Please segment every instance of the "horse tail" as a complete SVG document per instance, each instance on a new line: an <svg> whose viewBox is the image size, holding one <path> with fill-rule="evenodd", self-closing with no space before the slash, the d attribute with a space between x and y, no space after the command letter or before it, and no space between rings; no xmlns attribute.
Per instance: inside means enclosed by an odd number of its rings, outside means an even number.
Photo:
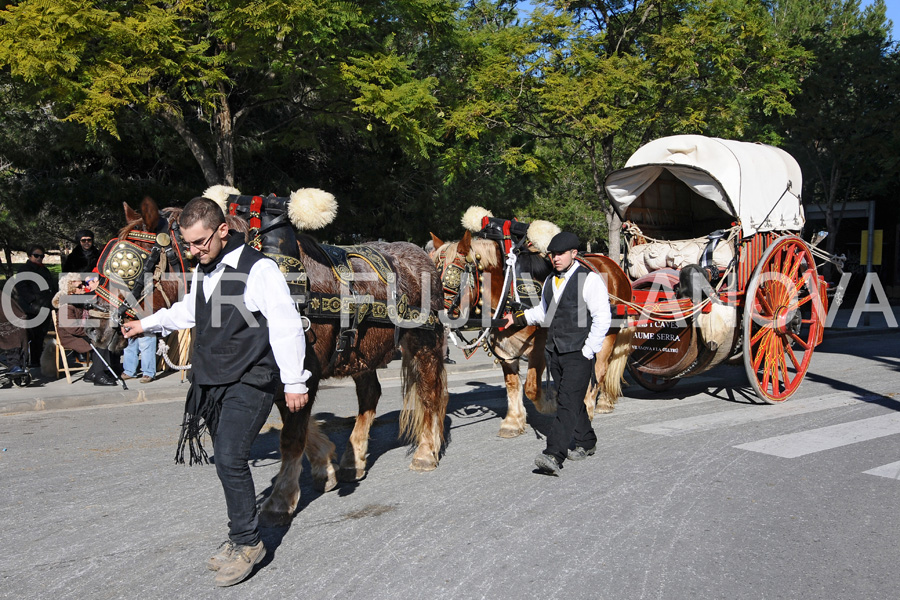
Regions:
<svg viewBox="0 0 900 600"><path fill-rule="evenodd" d="M612 408L622 393L623 377L627 361L632 349L632 342L635 332L635 327L630 326L621 328L616 337L614 346L603 382L603 392Z"/></svg>
<svg viewBox="0 0 900 600"><path fill-rule="evenodd" d="M417 343L408 343L415 334L410 332L401 340L402 352L401 375L401 388L403 396L403 407L400 414L399 423L401 437L412 443L419 443L420 450L424 443L436 464L444 439L443 423L446 415L447 397L447 380L440 343L421 346ZM429 332L430 336L435 337L434 333Z"/></svg>

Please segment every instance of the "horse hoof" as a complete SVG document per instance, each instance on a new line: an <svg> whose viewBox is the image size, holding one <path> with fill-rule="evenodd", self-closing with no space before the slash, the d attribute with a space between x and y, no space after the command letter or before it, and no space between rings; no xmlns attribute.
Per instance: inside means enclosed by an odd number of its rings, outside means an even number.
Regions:
<svg viewBox="0 0 900 600"><path fill-rule="evenodd" d="M611 413L615 410L614 409L613 407L602 407L598 406L595 410L595 413L600 414L606 414Z"/></svg>
<svg viewBox="0 0 900 600"><path fill-rule="evenodd" d="M510 427L501 427L500 431L498 432L498 436L502 438L512 438L520 436L525 432L524 428Z"/></svg>
<svg viewBox="0 0 900 600"><path fill-rule="evenodd" d="M365 469L347 468L340 468L337 477L342 482L356 482L365 478L366 474Z"/></svg>
<svg viewBox="0 0 900 600"><path fill-rule="evenodd" d="M411 463L409 469L419 472L427 472L436 469L437 465L437 461L431 459L431 460L416 458Z"/></svg>
<svg viewBox="0 0 900 600"><path fill-rule="evenodd" d="M283 512L275 512L262 510L259 515L259 522L262 527L282 527L290 525L293 516Z"/></svg>
<svg viewBox="0 0 900 600"><path fill-rule="evenodd" d="M316 491L322 493L330 492L336 488L338 483L338 478L333 473L329 473L327 477L321 478L313 478L313 486Z"/></svg>

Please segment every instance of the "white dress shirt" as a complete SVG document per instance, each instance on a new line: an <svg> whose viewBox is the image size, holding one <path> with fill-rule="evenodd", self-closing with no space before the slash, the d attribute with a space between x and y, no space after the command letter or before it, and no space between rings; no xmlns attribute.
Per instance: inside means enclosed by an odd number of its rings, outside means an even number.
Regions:
<svg viewBox="0 0 900 600"><path fill-rule="evenodd" d="M592 318L591 328L582 350L582 354L590 360L601 349L603 340L607 333L611 324L611 314L607 287L602 277L596 273L588 270L581 296ZM557 286L552 275L546 280L545 285L551 286L554 299L559 300L566 286L579 269L585 269L576 261L568 270L563 273L563 281ZM540 304L523 312L527 322L531 325L537 324L548 328L551 323L545 323L547 306L542 293Z"/></svg>
<svg viewBox="0 0 900 600"><path fill-rule="evenodd" d="M301 317L296 309L283 275L273 260L259 260L251 267L243 297L244 306L251 312L259 311L268 321L269 339L286 393L308 393L306 382L312 374L303 368L305 357L305 339ZM195 324L196 293L199 276L195 268L190 290L180 301L141 320L141 324L145 331L159 332L166 335L172 331L192 328ZM204 297L208 301L219 282L226 266L236 268L244 246L242 245L224 256L212 272L204 276L202 285Z"/></svg>

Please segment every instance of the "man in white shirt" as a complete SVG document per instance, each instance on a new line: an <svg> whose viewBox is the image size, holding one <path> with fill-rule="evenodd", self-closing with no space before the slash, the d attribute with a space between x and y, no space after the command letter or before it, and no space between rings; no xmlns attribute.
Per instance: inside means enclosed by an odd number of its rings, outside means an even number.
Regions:
<svg viewBox="0 0 900 600"><path fill-rule="evenodd" d="M602 278L576 261L579 243L578 237L569 232L561 232L553 237L547 248L555 273L545 281L540 304L530 309L506 316L506 326L538 324L548 328L546 347L549 371L557 387L557 412L547 439L547 448L534 459L539 472L551 475L558 475L565 459L581 460L595 453L597 438L587 414L584 399L590 383L594 356L600 349L611 322L611 315L607 288ZM574 449L569 448L574 439Z"/></svg>
<svg viewBox="0 0 900 600"><path fill-rule="evenodd" d="M129 339L146 331L167 334L174 330L194 328L191 386L186 403L184 424L175 461L182 462L185 445L190 449L190 464L207 460L200 439L205 427L213 440L216 470L224 490L229 521L229 538L206 564L216 573L215 585L230 586L245 580L267 552L259 535L255 489L248 463L251 445L271 412L276 391L283 382L285 400L292 413L303 409L308 401L306 382L311 373L304 369L305 343L303 327L284 278L274 261L245 244L241 234L231 235L220 206L205 198L195 198L186 205L179 219L183 237L199 261L189 292L178 302L143 319L124 323L121 333Z"/></svg>

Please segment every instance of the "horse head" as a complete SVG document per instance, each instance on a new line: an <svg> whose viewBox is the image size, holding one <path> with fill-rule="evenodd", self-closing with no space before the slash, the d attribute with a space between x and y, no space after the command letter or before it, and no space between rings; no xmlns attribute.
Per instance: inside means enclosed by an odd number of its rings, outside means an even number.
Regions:
<svg viewBox="0 0 900 600"><path fill-rule="evenodd" d="M92 324L86 328L87 334L95 345L114 351L121 351L128 344L118 329L124 320L141 318L172 304L182 297L187 287L187 273L193 258L188 251L181 236L178 221L181 208L160 208L152 198L146 197L141 202L139 213L123 202L126 223L117 236L108 242L99 259L97 268L100 278L91 310ZM247 228L239 218L227 218L230 228L246 235Z"/></svg>
<svg viewBox="0 0 900 600"><path fill-rule="evenodd" d="M444 306L450 318L464 322L473 318L479 318L486 307L491 310L496 308L502 296L504 279L504 261L500 246L495 241L473 237L467 230L459 241L445 243L433 235L435 248L432 258L440 274L444 297Z"/></svg>

